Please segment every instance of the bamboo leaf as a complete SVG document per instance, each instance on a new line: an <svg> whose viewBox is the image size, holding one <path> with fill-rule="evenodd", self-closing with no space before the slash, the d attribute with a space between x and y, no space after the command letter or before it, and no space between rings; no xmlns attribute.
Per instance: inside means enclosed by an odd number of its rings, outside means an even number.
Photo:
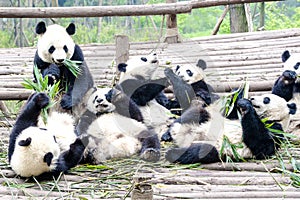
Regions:
<svg viewBox="0 0 300 200"><path fill-rule="evenodd" d="M70 71L75 77L76 77L81 74L82 74L82 71L79 65L83 62L80 61L76 61L68 59L65 59L63 63Z"/></svg>

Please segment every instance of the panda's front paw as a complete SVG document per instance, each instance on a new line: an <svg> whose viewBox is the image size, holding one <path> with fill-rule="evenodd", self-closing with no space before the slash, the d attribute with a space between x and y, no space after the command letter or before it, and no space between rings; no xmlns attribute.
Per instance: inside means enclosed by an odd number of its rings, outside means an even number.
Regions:
<svg viewBox="0 0 300 200"><path fill-rule="evenodd" d="M66 95L63 95L62 99L60 103L60 104L63 109L70 110L72 107L72 97L70 95L64 94Z"/></svg>
<svg viewBox="0 0 300 200"><path fill-rule="evenodd" d="M141 154L141 158L144 160L151 162L155 162L159 161L160 157L160 149L151 148L150 148L145 149Z"/></svg>
<svg viewBox="0 0 300 200"><path fill-rule="evenodd" d="M42 109L43 108L44 108L49 104L50 98L44 93L37 93L32 97L32 101L34 101L37 106Z"/></svg>
<svg viewBox="0 0 300 200"><path fill-rule="evenodd" d="M48 85L54 85L56 82L57 78L53 75L48 75Z"/></svg>

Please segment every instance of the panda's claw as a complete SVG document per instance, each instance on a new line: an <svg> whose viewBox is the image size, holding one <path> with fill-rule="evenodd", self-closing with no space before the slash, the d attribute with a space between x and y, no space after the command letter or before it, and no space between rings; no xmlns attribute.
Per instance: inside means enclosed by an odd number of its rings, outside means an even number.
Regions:
<svg viewBox="0 0 300 200"><path fill-rule="evenodd" d="M142 152L141 157L143 160L151 162L156 162L160 160L160 151L159 149L151 148L146 148L148 149L144 149L146 150Z"/></svg>

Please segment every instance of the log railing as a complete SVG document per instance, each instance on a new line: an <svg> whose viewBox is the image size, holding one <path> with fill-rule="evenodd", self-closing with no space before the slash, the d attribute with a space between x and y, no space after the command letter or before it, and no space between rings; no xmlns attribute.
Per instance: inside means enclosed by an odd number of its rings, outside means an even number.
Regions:
<svg viewBox="0 0 300 200"><path fill-rule="evenodd" d="M147 5L131 5L109 6L99 6L77 7L13 7L0 7L0 18L62 18L85 17L94 17L117 16L134 16L157 15L175 14L186 13L190 13L194 9L206 7L246 3L266 2L271 1L281 1L279 0L190 0L192 1L187 1L172 3L166 3Z"/></svg>

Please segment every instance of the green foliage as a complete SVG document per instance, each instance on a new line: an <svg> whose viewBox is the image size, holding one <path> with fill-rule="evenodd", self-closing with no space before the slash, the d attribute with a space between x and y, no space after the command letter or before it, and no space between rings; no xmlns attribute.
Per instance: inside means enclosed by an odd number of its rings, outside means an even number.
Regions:
<svg viewBox="0 0 300 200"><path fill-rule="evenodd" d="M79 61L74 61L69 59L65 59L63 63L70 71L76 78L79 74L83 73L82 72L80 66L77 64L81 64L83 62Z"/></svg>
<svg viewBox="0 0 300 200"><path fill-rule="evenodd" d="M0 32L0 48L6 48L15 47L15 45L11 39L10 37L10 33L8 31L4 30L3 30L1 31Z"/></svg>
<svg viewBox="0 0 300 200"><path fill-rule="evenodd" d="M33 90L37 92L44 92L49 96L50 100L50 102L46 108L42 109L42 114L43 122L46 124L48 116L48 114L47 110L52 107L56 104L55 97L56 99L57 94L59 94L59 87L60 83L59 81L57 82L53 85L48 85L48 77L47 75L44 79L36 66L34 66L34 74L36 78L36 82L34 82L30 79L24 79L24 82L21 84L25 87L24 88Z"/></svg>
<svg viewBox="0 0 300 200"><path fill-rule="evenodd" d="M123 17L81 18L60 18L52 19L57 23L66 26L71 22L76 23L76 33L74 37L75 42L79 44L98 43L115 43L115 35L120 34L124 34L128 35L131 41L147 41L151 40L158 41L161 33L163 37L167 25L163 25L163 30L160 30L163 16L151 16L151 21L149 16L121 16ZM213 7L194 9L190 14L177 14L177 21L179 32L182 38L189 38L210 35L217 21L223 12L224 6ZM288 0L279 2L265 2L265 11L266 15L264 28L267 30L274 30L300 27L300 2L296 0ZM0 32L0 47L16 47L15 38L18 34L18 27L19 21L15 19L0 19L3 23ZM50 19L23 19L23 30L30 47L34 44L35 39L34 28L37 22L43 20L50 24L52 23ZM150 4L165 3L165 0L151 0L147 1L141 0L118 0L114 1L108 0L103 0L101 4L105 6L124 5L130 5L134 4L139 5L147 3ZM66 0L68 1L61 0L64 6L93 6L98 5L99 0ZM259 27L259 3L250 4L253 17L254 31ZM220 27L218 34L226 34L230 33L229 13L228 12ZM51 5L45 1L39 1L34 5L42 7ZM25 1L21 1L21 6L28 6ZM101 22L100 30L98 30L99 19Z"/></svg>

